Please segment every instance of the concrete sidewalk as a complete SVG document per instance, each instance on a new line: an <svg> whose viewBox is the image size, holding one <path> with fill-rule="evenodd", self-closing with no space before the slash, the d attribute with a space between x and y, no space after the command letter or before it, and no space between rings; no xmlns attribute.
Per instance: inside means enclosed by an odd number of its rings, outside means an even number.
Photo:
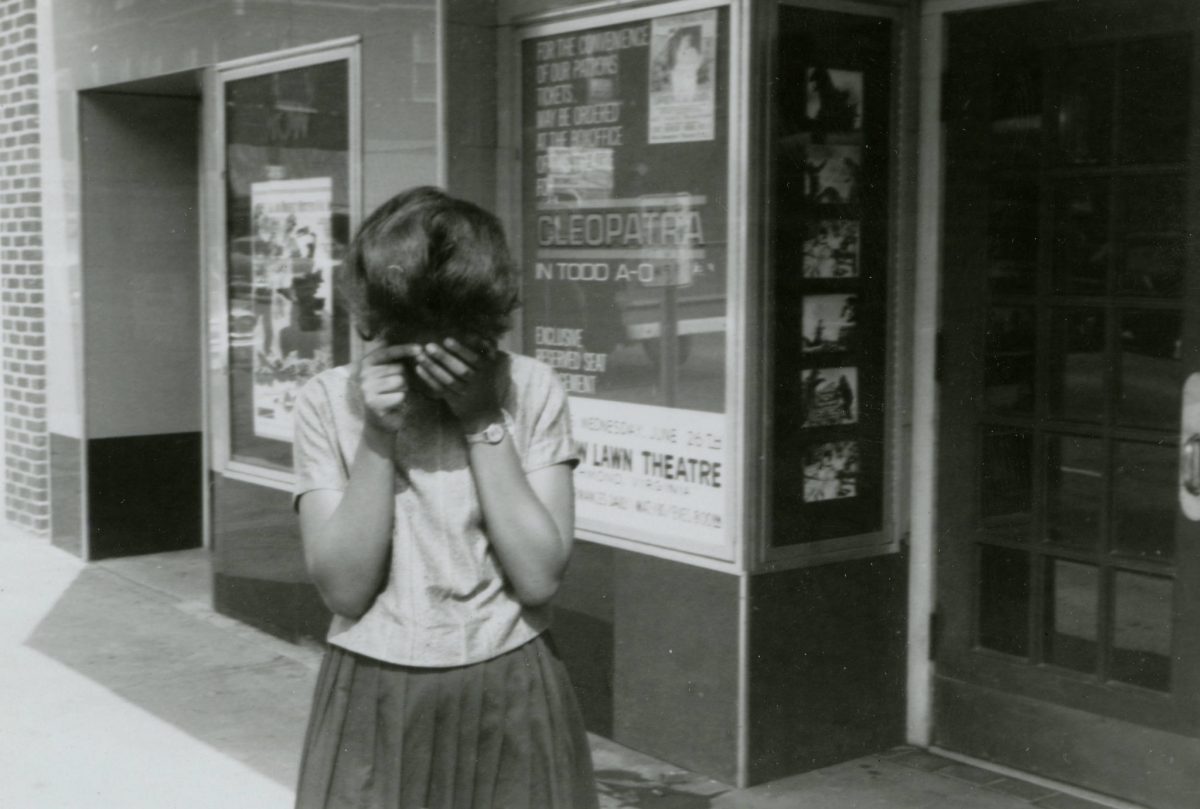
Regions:
<svg viewBox="0 0 1200 809"><path fill-rule="evenodd" d="M16 809L249 807L268 809L290 807L303 733L320 654L317 649L289 644L210 611L207 558L203 550L86 564L38 540L9 536L0 539L0 708L0 806ZM790 807L809 809L1096 809L1102 805L1043 786L905 748L745 790L736 790L593 736L593 746L602 806L650 809L760 809Z"/></svg>

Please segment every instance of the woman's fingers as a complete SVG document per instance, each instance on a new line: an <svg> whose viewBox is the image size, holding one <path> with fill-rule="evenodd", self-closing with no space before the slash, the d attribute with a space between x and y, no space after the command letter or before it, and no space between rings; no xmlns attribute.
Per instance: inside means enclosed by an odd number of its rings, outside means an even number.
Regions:
<svg viewBox="0 0 1200 809"><path fill-rule="evenodd" d="M431 361L431 369L435 371L441 370L451 375L453 379L445 381L449 384L467 379L475 370L474 365L463 361L457 356L441 346L436 344L428 344L423 355Z"/></svg>
<svg viewBox="0 0 1200 809"><path fill-rule="evenodd" d="M364 355L361 361L363 367L369 367L402 362L406 358L417 357L421 352L421 345L405 343L405 344L385 345L375 349Z"/></svg>
<svg viewBox="0 0 1200 809"><path fill-rule="evenodd" d="M443 398L452 392L452 388L433 375L429 365L425 364L419 360L414 367L415 374L425 385L434 396L438 398Z"/></svg>
<svg viewBox="0 0 1200 809"><path fill-rule="evenodd" d="M473 367L477 366L484 355L481 351L475 349L459 341L452 337L444 340L444 346L447 352L458 358L462 362Z"/></svg>

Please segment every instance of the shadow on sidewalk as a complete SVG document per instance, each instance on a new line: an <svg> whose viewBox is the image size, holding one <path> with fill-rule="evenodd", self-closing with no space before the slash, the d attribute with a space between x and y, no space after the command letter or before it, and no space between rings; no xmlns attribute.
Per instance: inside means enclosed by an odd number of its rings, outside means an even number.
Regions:
<svg viewBox="0 0 1200 809"><path fill-rule="evenodd" d="M271 644L228 629L182 609L180 602L146 587L140 587L98 566L82 570L25 642L27 646L71 668L125 700L281 784L291 787L295 780L315 675L312 669L277 652Z"/></svg>

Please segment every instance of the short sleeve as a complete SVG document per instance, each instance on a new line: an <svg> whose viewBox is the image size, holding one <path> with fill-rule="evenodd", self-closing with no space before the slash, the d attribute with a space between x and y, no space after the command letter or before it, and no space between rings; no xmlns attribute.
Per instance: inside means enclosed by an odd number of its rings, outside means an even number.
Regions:
<svg viewBox="0 0 1200 809"><path fill-rule="evenodd" d="M336 440L332 410L326 389L319 379L315 378L305 384L298 396L293 413L294 432L293 447L293 461L295 476L293 495L293 507L297 506L300 497L310 491L324 489L342 491L346 484L346 475Z"/></svg>
<svg viewBox="0 0 1200 809"><path fill-rule="evenodd" d="M555 372L547 366L539 364L532 389L533 409L536 413L533 423L529 446L524 463L527 472L566 462L573 468L579 463L580 459L572 437L568 398Z"/></svg>

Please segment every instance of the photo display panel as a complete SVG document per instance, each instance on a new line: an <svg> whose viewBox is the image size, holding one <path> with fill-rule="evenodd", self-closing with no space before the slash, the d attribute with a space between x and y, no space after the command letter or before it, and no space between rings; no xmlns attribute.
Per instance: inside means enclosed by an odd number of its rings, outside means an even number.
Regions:
<svg viewBox="0 0 1200 809"><path fill-rule="evenodd" d="M726 464L726 327L729 266L728 10L722 6L525 38L521 50L523 350L556 369L569 394L574 434L583 458L575 476L578 527L599 534L729 559L725 489L731 473Z"/></svg>
<svg viewBox="0 0 1200 809"><path fill-rule="evenodd" d="M869 534L882 529L886 371L888 232L890 86L892 23L883 18L780 6L779 41L771 98L774 122L772 170L772 313L774 321L773 456L773 546L785 546Z"/></svg>

